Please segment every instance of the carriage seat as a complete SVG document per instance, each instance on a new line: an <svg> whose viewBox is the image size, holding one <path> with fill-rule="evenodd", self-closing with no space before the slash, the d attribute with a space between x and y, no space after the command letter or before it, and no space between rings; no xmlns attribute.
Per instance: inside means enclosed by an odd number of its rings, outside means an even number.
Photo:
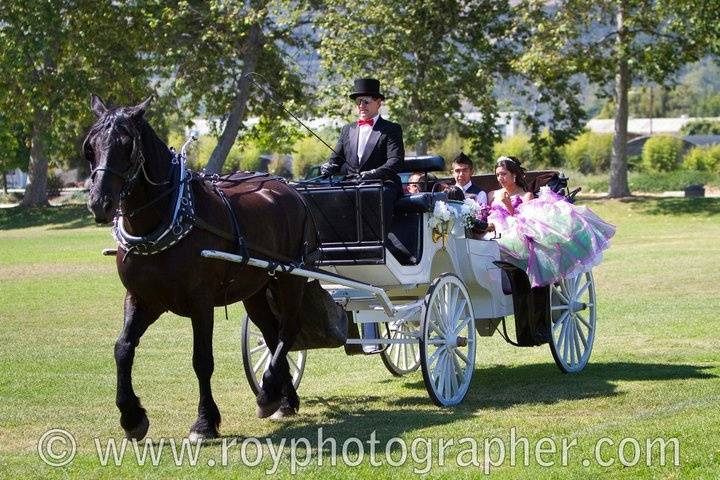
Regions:
<svg viewBox="0 0 720 480"><path fill-rule="evenodd" d="M417 156L405 157L403 164L398 173L425 172L445 171L445 159L441 156L424 155L426 156Z"/></svg>
<svg viewBox="0 0 720 480"><path fill-rule="evenodd" d="M394 207L394 214L413 213L421 213L431 211L434 207L435 201L446 201L447 197L446 192L424 192L416 194L402 196L396 203Z"/></svg>

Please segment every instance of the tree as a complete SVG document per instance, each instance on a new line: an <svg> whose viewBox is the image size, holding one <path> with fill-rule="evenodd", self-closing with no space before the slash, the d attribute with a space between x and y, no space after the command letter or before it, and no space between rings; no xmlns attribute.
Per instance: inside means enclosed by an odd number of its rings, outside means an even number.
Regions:
<svg viewBox="0 0 720 480"><path fill-rule="evenodd" d="M6 176L8 172L18 168L26 168L29 151L26 144L26 135L23 134L21 125L10 121L0 114L0 170L3 176L3 191L7 196L7 181Z"/></svg>
<svg viewBox="0 0 720 480"><path fill-rule="evenodd" d="M166 78L170 80L172 87L168 89L176 97L178 105L192 115L203 115L214 120L215 132L219 138L205 168L210 173L220 173L239 132L253 130L252 135L257 138L273 135L277 144L291 145L295 138L277 130L277 126L288 117L277 104L282 102L291 110L299 110L302 105L308 104L303 81L306 74L295 59L308 49L312 31L307 25L313 13L312 5L306 0L254 0L250 1L204 0L166 2L160 0L143 5L147 21L162 33L153 55L158 63L164 67ZM274 92L275 103L261 90L254 87L253 79L263 85L266 90ZM260 120L252 127L248 126L246 120L251 115Z"/></svg>
<svg viewBox="0 0 720 480"><path fill-rule="evenodd" d="M507 62L506 35L509 31L508 4L505 0L478 0L468 1L442 0L431 2L388 0L381 2L369 0L327 0L327 12L317 19L321 37L320 52L326 86L323 92L326 110L334 113L349 114L352 108L347 98L353 79L372 76L380 79L392 119L403 126L406 145L414 145L417 154L424 154L429 143L442 139L447 131L444 125L455 120L463 102L471 103L482 112L482 120L468 132L480 141L476 151L486 159L492 155L492 145L497 136L495 125L497 103L493 96L493 87L498 73Z"/></svg>
<svg viewBox="0 0 720 480"><path fill-rule="evenodd" d="M18 127L20 132L27 132L29 140L28 183L21 206L47 205L46 183L50 156L62 157L73 154L76 139L90 120L88 104L91 92L98 91L111 99L128 100L146 91L148 74L133 42L137 38L144 38L131 21L125 2L90 2L67 0L40 0L29 2L0 2L0 92L0 111Z"/></svg>
<svg viewBox="0 0 720 480"><path fill-rule="evenodd" d="M610 170L610 198L630 195L627 177L627 161L626 154L628 111L628 93L634 80L652 81L661 84L682 65L700 58L717 44L718 7L699 0L560 0L550 5L534 0L524 0L518 7L535 12L537 29L553 33L535 42L537 54L543 58L565 63L578 73L584 73L592 81L604 86L615 103L615 132Z"/></svg>

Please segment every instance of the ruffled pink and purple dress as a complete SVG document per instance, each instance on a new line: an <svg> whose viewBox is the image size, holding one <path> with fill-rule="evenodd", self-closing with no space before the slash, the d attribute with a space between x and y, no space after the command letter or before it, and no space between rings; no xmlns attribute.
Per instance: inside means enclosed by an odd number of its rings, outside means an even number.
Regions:
<svg viewBox="0 0 720 480"><path fill-rule="evenodd" d="M538 197L528 202L523 202L519 196L510 197L516 214L511 215L502 202L496 198L492 203L488 217L488 222L492 222L500 236L497 241L504 259L525 270L533 287L548 285L563 278L576 275L600 263L602 258L603 251L609 247L609 242L616 230L614 226L603 221L587 207L574 205L548 188L543 186Z"/></svg>

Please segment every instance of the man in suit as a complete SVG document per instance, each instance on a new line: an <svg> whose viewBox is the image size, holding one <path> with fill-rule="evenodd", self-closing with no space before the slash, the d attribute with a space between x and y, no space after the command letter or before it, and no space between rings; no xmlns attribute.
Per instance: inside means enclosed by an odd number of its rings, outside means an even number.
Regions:
<svg viewBox="0 0 720 480"><path fill-rule="evenodd" d="M452 175L455 180L455 185L462 189L466 197L473 198L480 204L487 204L487 194L474 184L473 184L471 179L474 169L472 160L461 151L452 161Z"/></svg>
<svg viewBox="0 0 720 480"><path fill-rule="evenodd" d="M384 119L378 114L385 97L380 91L380 83L377 79L363 78L354 80L354 91L348 96L355 102L359 119L343 127L334 152L326 163L321 166L321 174L327 178L337 173L345 173L346 179L365 180L383 180L383 211L386 236L389 231L394 204L402 194L402 185L398 173L404 161L404 146L401 126Z"/></svg>

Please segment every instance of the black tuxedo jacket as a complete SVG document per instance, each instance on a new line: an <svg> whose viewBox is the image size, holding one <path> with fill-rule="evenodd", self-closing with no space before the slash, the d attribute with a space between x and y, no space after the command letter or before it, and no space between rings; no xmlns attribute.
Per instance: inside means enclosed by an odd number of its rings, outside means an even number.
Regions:
<svg viewBox="0 0 720 480"><path fill-rule="evenodd" d="M464 192L467 194L471 194L476 195L482 191L478 186L473 183L470 187L468 187L467 191Z"/></svg>
<svg viewBox="0 0 720 480"><path fill-rule="evenodd" d="M343 127L334 152L328 162L341 168L341 172L348 174L357 174L361 172L376 171L369 177L393 181L400 190L402 186L398 173L404 161L404 148L402 132L400 125L379 117L369 136L364 150L360 159L358 159L358 146L359 128L356 122L348 124Z"/></svg>

